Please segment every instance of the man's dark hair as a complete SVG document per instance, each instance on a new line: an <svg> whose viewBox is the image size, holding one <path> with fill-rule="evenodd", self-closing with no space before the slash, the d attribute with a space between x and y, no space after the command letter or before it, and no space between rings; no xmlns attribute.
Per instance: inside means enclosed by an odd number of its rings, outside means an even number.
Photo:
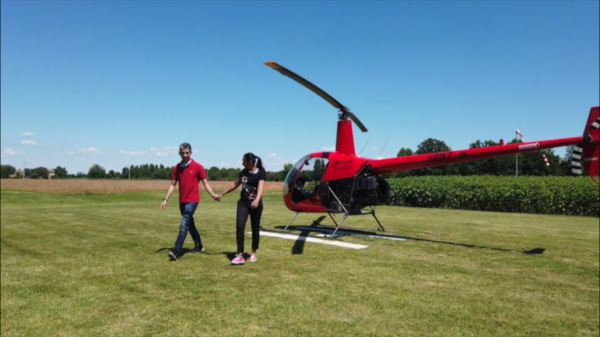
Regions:
<svg viewBox="0 0 600 337"><path fill-rule="evenodd" d="M191 153L192 149L192 148L190 144L186 142L185 142L183 143L179 146L179 150L181 151L183 149L189 149Z"/></svg>

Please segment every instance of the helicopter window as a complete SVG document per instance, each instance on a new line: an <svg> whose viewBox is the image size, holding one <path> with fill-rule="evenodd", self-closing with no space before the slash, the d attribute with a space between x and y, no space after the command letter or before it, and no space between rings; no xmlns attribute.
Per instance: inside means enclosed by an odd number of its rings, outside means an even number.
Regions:
<svg viewBox="0 0 600 337"><path fill-rule="evenodd" d="M299 173L297 173L298 177L292 191L292 203L298 203L317 195L319 186L327 168L328 160L323 158L310 158L306 160Z"/></svg>
<svg viewBox="0 0 600 337"><path fill-rule="evenodd" d="M322 158L317 158L313 157L308 159L302 168L302 172L300 173L300 177L306 178L306 183L304 187L306 191L316 192L317 189L324 175L326 169L328 165L328 159Z"/></svg>
<svg viewBox="0 0 600 337"><path fill-rule="evenodd" d="M294 166L292 168L288 173L284 182L283 189L284 195L288 194L292 191L292 187L296 178L296 176L300 168L305 161L308 156L309 155L307 155L296 162Z"/></svg>

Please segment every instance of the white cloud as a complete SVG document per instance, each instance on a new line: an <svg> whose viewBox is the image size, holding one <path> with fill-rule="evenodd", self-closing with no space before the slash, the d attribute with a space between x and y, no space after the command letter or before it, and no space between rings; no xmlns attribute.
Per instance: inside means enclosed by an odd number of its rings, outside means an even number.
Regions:
<svg viewBox="0 0 600 337"><path fill-rule="evenodd" d="M267 155L267 157L274 157L278 156L274 153Z"/></svg>
<svg viewBox="0 0 600 337"><path fill-rule="evenodd" d="M74 151L67 151L66 154L70 155L74 155L77 153Z"/></svg>
<svg viewBox="0 0 600 337"><path fill-rule="evenodd" d="M335 147L324 147L320 149L322 150L320 151L328 151L330 152L335 151Z"/></svg>
<svg viewBox="0 0 600 337"><path fill-rule="evenodd" d="M1 154L2 157L9 156L22 153L23 152L14 151L9 148L6 148Z"/></svg>
<svg viewBox="0 0 600 337"><path fill-rule="evenodd" d="M375 147L371 148L375 151L379 150Z"/></svg>
<svg viewBox="0 0 600 337"><path fill-rule="evenodd" d="M24 141L21 141L21 144L28 145L37 145L37 142L36 142L32 140L28 140Z"/></svg>
<svg viewBox="0 0 600 337"><path fill-rule="evenodd" d="M119 153L131 156L145 156L145 152L137 152L133 151L127 152L123 150L119 150Z"/></svg>
<svg viewBox="0 0 600 337"><path fill-rule="evenodd" d="M31 132L24 132L20 135L27 136L32 136L35 135Z"/></svg>
<svg viewBox="0 0 600 337"><path fill-rule="evenodd" d="M103 152L93 147L89 147L91 148L84 148L79 150L79 152L85 153L88 154L98 154Z"/></svg>
<svg viewBox="0 0 600 337"><path fill-rule="evenodd" d="M160 148L154 147L150 148L150 151L153 152L157 152L157 156L167 156L171 154L178 154L178 147L174 146L175 147L171 147L167 146L167 147Z"/></svg>

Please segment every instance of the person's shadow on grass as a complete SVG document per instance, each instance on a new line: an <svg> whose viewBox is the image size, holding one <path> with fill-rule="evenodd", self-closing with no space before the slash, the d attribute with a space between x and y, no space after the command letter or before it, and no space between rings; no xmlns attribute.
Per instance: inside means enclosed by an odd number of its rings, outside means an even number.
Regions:
<svg viewBox="0 0 600 337"><path fill-rule="evenodd" d="M195 251L192 250L194 249L184 248L183 247L182 252L180 258L187 254L193 254L200 253L208 255L212 255L212 253L206 251L206 250L201 252ZM174 248L170 247L162 247L164 248L159 248L159 249L155 251L155 253L159 253L165 251L170 251Z"/></svg>

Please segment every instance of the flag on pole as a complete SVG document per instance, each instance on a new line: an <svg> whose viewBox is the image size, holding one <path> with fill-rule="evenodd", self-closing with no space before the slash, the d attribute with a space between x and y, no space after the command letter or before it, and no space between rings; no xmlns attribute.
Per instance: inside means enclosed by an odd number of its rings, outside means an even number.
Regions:
<svg viewBox="0 0 600 337"><path fill-rule="evenodd" d="M518 128L516 131L516 133L520 138L522 143L526 142L525 141L523 136L519 130Z"/></svg>

